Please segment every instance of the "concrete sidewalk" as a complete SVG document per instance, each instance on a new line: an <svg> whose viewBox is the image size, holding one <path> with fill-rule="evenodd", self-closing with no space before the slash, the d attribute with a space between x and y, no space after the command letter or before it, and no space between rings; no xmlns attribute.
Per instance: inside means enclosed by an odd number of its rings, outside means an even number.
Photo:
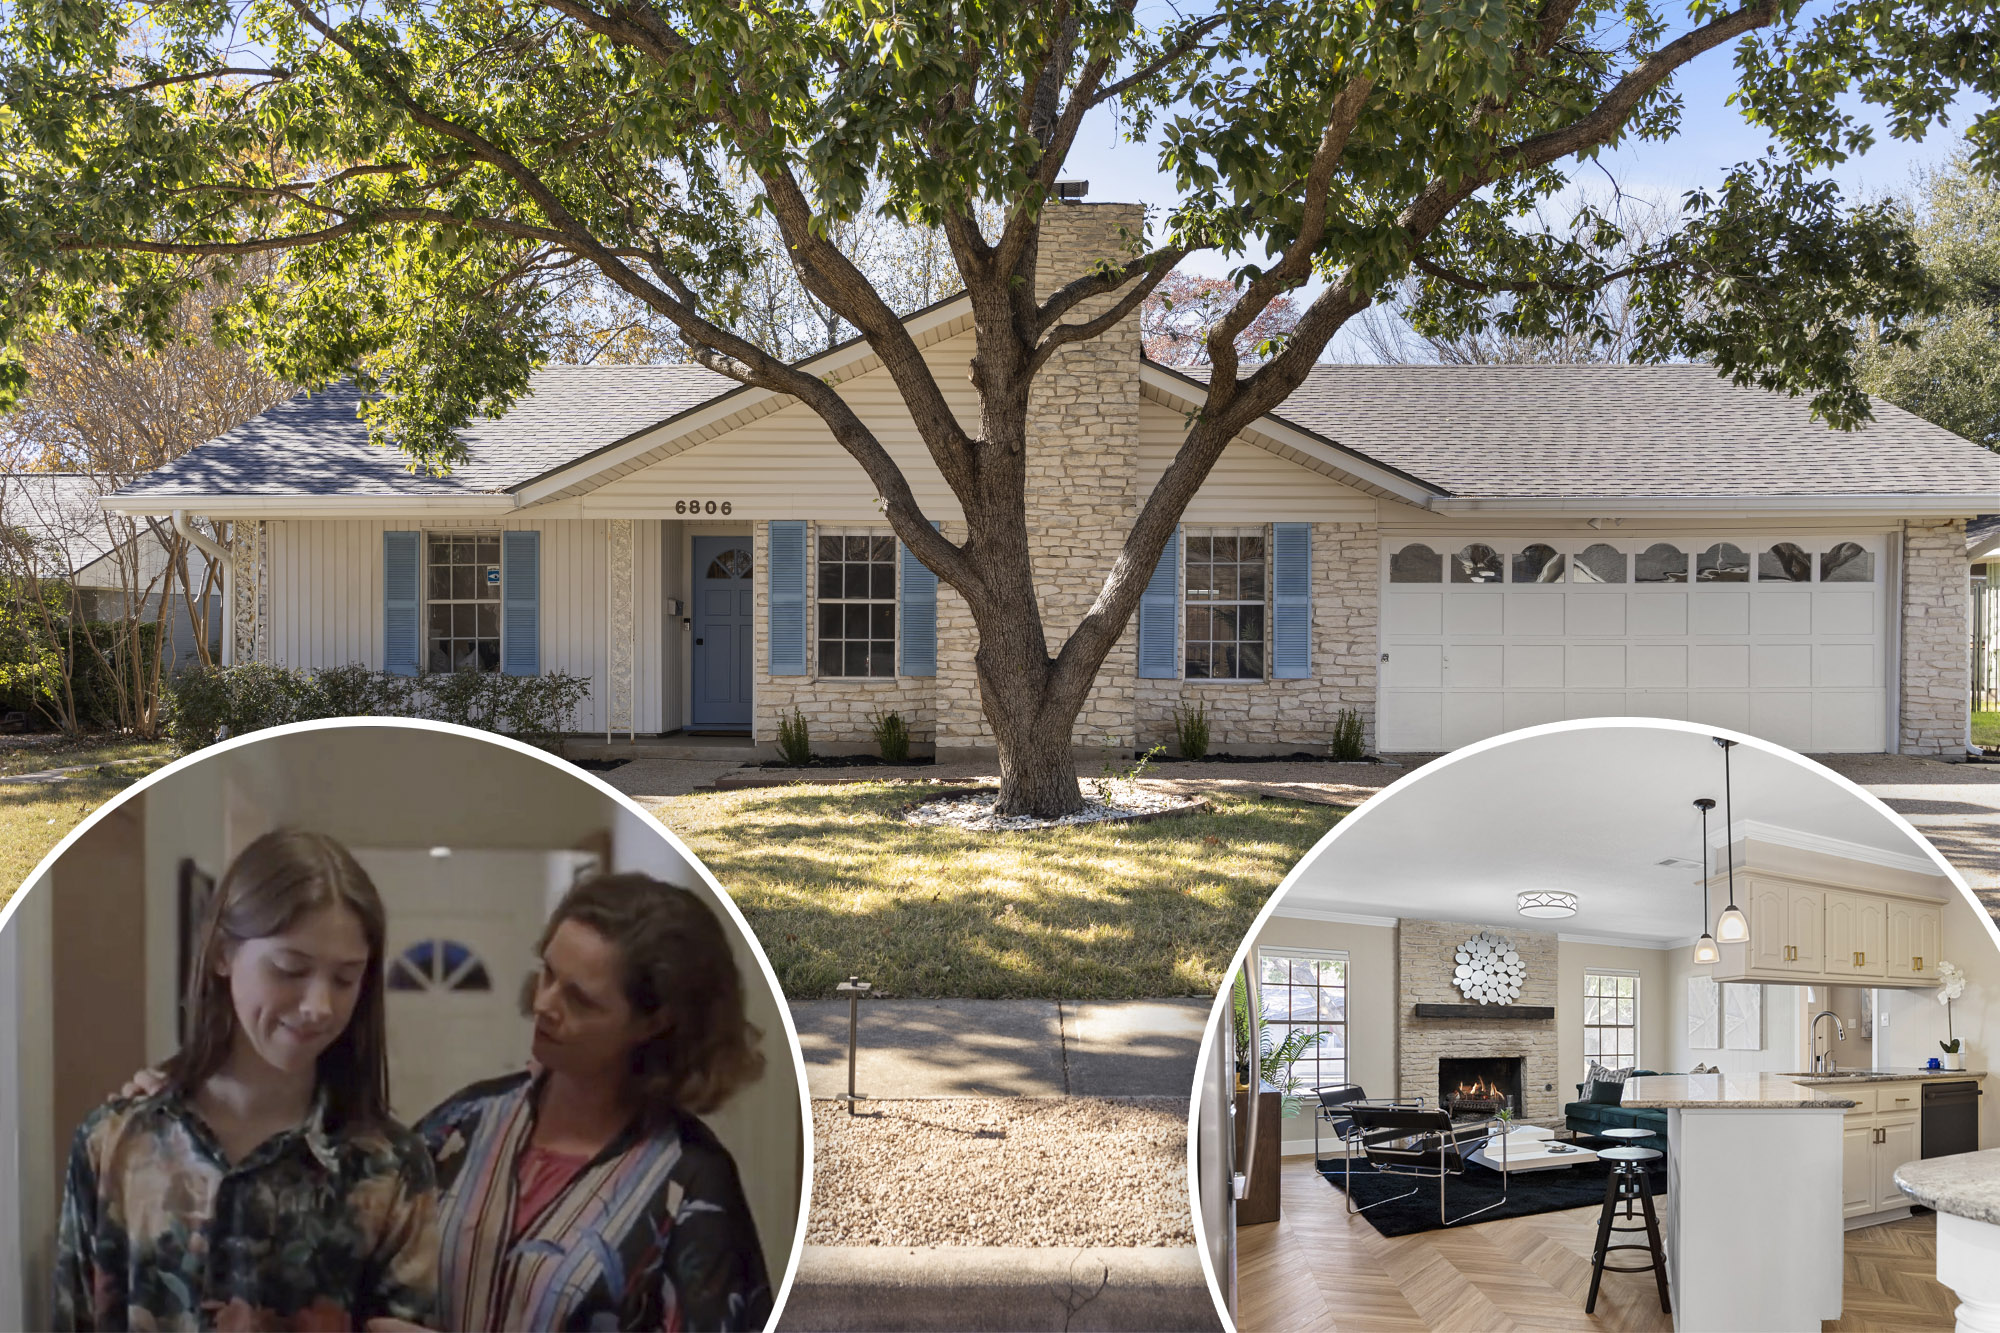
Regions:
<svg viewBox="0 0 2000 1333"><path fill-rule="evenodd" d="M1211 1001L1179 998L1113 1002L1096 1001L867 999L860 1003L856 1089L874 1099L1012 1096L1159 1096L1186 1099L1191 1093L1198 1050ZM792 1003L813 1099L824 1099L846 1090L849 1004L843 999Z"/></svg>

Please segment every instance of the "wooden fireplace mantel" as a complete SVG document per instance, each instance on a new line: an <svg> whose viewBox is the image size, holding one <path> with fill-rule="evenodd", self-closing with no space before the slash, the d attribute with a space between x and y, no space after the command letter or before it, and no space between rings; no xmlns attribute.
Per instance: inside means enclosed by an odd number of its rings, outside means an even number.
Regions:
<svg viewBox="0 0 2000 1333"><path fill-rule="evenodd" d="M1536 1005L1512 1005L1429 1003L1420 1002L1414 1005L1414 1017L1421 1019L1462 1019L1526 1021L1553 1020L1555 1013L1554 1006Z"/></svg>

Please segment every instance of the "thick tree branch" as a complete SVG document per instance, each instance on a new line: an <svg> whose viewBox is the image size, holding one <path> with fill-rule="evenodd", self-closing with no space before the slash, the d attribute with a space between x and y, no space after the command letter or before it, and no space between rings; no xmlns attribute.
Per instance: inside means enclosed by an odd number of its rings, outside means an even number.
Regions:
<svg viewBox="0 0 2000 1333"><path fill-rule="evenodd" d="M1138 283L1122 294L1110 308L1087 321L1059 325L1048 330L1035 347L1028 362L1028 374L1035 374L1061 346L1098 337L1131 315L1173 270L1189 250L1176 247L1161 250L1141 261L1135 261L1115 283L1105 279L1103 289L1110 290L1130 280L1130 273L1136 266L1142 274Z"/></svg>

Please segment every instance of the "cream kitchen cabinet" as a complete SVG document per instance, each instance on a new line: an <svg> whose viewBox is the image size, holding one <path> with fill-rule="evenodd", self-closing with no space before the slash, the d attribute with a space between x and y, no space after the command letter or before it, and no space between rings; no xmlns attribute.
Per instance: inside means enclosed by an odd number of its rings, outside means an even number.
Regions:
<svg viewBox="0 0 2000 1333"><path fill-rule="evenodd" d="M1893 979L1935 983L1937 972L1942 910L1939 904L1892 899L1887 902L1886 976Z"/></svg>
<svg viewBox="0 0 2000 1333"><path fill-rule="evenodd" d="M1921 1158L1920 1117L1922 1082L1913 1081L1840 1089L1837 1095L1854 1099L1857 1104L1843 1118L1843 1219L1868 1218L1872 1220L1854 1225L1872 1225L1881 1220L1874 1215L1891 1212L1906 1216L1910 1199L1894 1183L1893 1175L1898 1166Z"/></svg>
<svg viewBox="0 0 2000 1333"><path fill-rule="evenodd" d="M1828 891L1825 895L1824 918L1824 970L1828 975L1864 981L1887 976L1887 927L1888 901L1874 896L1850 892Z"/></svg>
<svg viewBox="0 0 2000 1333"><path fill-rule="evenodd" d="M1739 872L1737 876L1738 900L1749 918L1751 937L1747 943L1721 943L1719 960L1710 970L1715 980L1791 984L1813 983L1900 987L1935 984L1942 904L1869 891L1807 884L1785 876Z"/></svg>

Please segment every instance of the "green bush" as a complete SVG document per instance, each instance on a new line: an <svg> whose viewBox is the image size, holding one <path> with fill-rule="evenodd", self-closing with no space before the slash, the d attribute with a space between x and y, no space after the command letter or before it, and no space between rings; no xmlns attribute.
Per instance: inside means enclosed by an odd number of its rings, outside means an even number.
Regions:
<svg viewBox="0 0 2000 1333"><path fill-rule="evenodd" d="M1359 762L1367 758L1363 738L1363 722L1357 710L1348 708L1342 710L1337 716L1330 744L1329 753L1334 760L1345 762Z"/></svg>
<svg viewBox="0 0 2000 1333"><path fill-rule="evenodd" d="M1177 740L1181 756L1189 760L1199 760L1205 757L1210 747L1210 728L1205 713L1205 703L1198 701L1191 710L1182 704L1176 707L1174 717Z"/></svg>
<svg viewBox="0 0 2000 1333"><path fill-rule="evenodd" d="M552 743L573 729L575 711L590 695L589 679L560 673L526 677L468 671L407 677L376 671L358 664L312 671L255 663L223 668L192 668L175 675L165 686L162 729L178 753L190 753L224 738L293 722L353 716L407 717L446 722L495 732L538 744Z"/></svg>
<svg viewBox="0 0 2000 1333"><path fill-rule="evenodd" d="M804 766L809 763L812 757L808 724L801 711L795 708L791 719L780 720L778 732L778 746L781 759L787 764L793 766Z"/></svg>
<svg viewBox="0 0 2000 1333"><path fill-rule="evenodd" d="M889 763L902 763L908 760L910 748L910 733L907 725L898 713L892 712L885 714L879 714L871 719L871 734L882 759Z"/></svg>

